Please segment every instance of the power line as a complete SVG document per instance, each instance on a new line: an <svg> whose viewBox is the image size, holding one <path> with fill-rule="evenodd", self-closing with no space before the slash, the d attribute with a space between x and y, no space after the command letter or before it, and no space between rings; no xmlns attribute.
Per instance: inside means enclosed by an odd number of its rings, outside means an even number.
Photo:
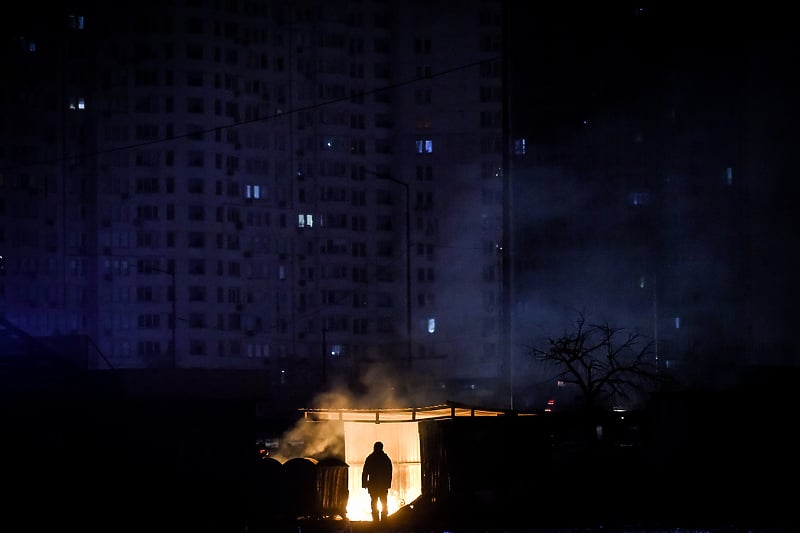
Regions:
<svg viewBox="0 0 800 533"><path fill-rule="evenodd" d="M409 85L444 76L463 70L500 60L500 55L496 57L464 64L424 76L368 90L349 96L329 100L315 104L277 112L270 115L231 123L226 125L171 136L113 148L84 153L70 154L36 163L24 164L0 167L0 172L5 172L22 168L59 163L67 161L86 159L117 152L135 149L211 133L218 131L270 120L293 114L312 110L342 102L347 102L356 97L365 96Z"/></svg>

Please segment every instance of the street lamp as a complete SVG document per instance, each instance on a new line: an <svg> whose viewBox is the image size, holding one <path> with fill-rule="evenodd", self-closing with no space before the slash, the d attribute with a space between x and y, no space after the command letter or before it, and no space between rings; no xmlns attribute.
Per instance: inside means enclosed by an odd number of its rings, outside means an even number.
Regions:
<svg viewBox="0 0 800 533"><path fill-rule="evenodd" d="M655 361L656 369L660 370L659 342L658 333L658 311L657 288L657 282L656 273L653 276L653 297L652 295L653 303L653 318L654 340Z"/></svg>
<svg viewBox="0 0 800 533"><path fill-rule="evenodd" d="M652 286L652 303L653 325L653 337L654 357L656 369L660 370L659 338L658 335L658 310L657 287L657 276L655 272L649 280ZM640 288L644 289L648 280L647 276L641 276L640 281Z"/></svg>

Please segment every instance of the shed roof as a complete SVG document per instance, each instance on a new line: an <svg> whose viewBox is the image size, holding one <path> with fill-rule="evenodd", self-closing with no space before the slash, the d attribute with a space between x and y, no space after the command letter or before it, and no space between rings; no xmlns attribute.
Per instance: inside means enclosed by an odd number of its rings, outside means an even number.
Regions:
<svg viewBox="0 0 800 533"><path fill-rule="evenodd" d="M511 410L481 407L451 402L447 403L420 407L392 408L301 408L305 419L316 421L330 420L337 421L375 423L408 422L431 419L443 419L459 417L488 417L521 415L528 416L537 414L530 412L520 412Z"/></svg>

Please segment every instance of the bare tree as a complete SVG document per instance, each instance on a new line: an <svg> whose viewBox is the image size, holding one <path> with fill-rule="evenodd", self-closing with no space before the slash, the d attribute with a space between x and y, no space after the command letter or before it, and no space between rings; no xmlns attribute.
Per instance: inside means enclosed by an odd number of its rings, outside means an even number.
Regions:
<svg viewBox="0 0 800 533"><path fill-rule="evenodd" d="M553 379L577 386L582 406L586 411L606 406L607 402L622 399L631 399L635 393L644 392L650 387L667 379L659 371L655 363L654 343L642 337L636 332L611 326L607 323L592 324L587 322L584 314L579 314L574 330L565 332L561 337L548 339L543 347L531 347L530 351L538 360L551 364L556 370Z"/></svg>

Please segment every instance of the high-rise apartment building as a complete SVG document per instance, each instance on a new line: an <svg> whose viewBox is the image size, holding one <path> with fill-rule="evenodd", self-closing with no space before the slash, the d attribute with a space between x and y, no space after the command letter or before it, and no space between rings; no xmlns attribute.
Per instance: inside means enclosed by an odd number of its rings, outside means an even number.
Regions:
<svg viewBox="0 0 800 533"><path fill-rule="evenodd" d="M275 383L310 384L340 376L353 380L370 377L375 367L387 368L386 377L410 373L422 382L464 377L494 378L503 373L500 245L503 226L503 80L501 3L491 1L449 2L177 0L166 2L79 3L23 13L4 27L0 168L0 312L33 336L84 334L91 344L90 369L148 367L266 369Z"/></svg>

